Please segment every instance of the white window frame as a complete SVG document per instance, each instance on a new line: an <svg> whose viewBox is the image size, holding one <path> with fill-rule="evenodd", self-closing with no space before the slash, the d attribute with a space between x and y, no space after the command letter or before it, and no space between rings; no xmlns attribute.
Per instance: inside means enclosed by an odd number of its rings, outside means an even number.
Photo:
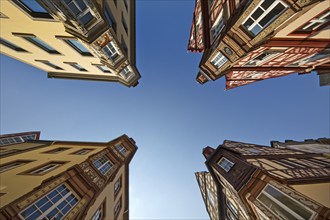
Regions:
<svg viewBox="0 0 330 220"><path fill-rule="evenodd" d="M120 190L122 184L121 183L121 177L115 182L114 187L114 194L117 195Z"/></svg>
<svg viewBox="0 0 330 220"><path fill-rule="evenodd" d="M64 164L60 163L51 163L53 162L46 164L39 168L35 170L29 172L29 174L36 174L41 175L49 172L53 170L62 165Z"/></svg>
<svg viewBox="0 0 330 220"><path fill-rule="evenodd" d="M235 163L234 163L225 157L221 157L217 164L221 167L224 171L229 172L232 167L233 167Z"/></svg>
<svg viewBox="0 0 330 220"><path fill-rule="evenodd" d="M242 21L242 26L246 28L252 34L256 36L258 34L266 27L283 13L278 14L275 16L267 23L262 27L259 23L264 17L266 17L271 10L278 5L278 3L282 4L283 5L285 9L281 12L285 11L288 6L283 2L280 0L275 0L266 10L261 7L261 4L268 0L264 0L262 1L261 1L243 22ZM263 13L256 19L255 20L252 16L254 12L258 10L259 9L263 10ZM244 26L244 24L248 19L252 19L254 22L248 27ZM261 27L258 33L254 33L253 34L252 29L257 26Z"/></svg>
<svg viewBox="0 0 330 220"><path fill-rule="evenodd" d="M326 11L320 15L312 19L306 24L303 27L299 28L304 30L308 29L311 26L315 24L316 23L320 23L317 26L313 27L312 31L313 31L318 28L322 25L330 21L330 19L325 19L326 17L330 15L330 11L328 11L330 10Z"/></svg>
<svg viewBox="0 0 330 220"><path fill-rule="evenodd" d="M121 76L128 81L129 80L135 75L131 68L132 67L126 66L125 69L124 67L120 73Z"/></svg>
<svg viewBox="0 0 330 220"><path fill-rule="evenodd" d="M211 61L212 64L218 69L225 64L228 60L221 52L217 52L217 53Z"/></svg>
<svg viewBox="0 0 330 220"><path fill-rule="evenodd" d="M102 174L104 175L110 171L113 166L113 165L109 159L105 156L102 157L94 161L93 160L93 164L98 171ZM110 164L110 168L108 170L107 169L105 173L101 173L103 172L101 171L103 167L104 167L108 164ZM98 168L95 163L96 162L99 161L101 164ZM103 158L106 161L102 161Z"/></svg>
<svg viewBox="0 0 330 220"><path fill-rule="evenodd" d="M206 187L207 197L211 204L214 209L215 207L215 200L214 196L208 187L207 189Z"/></svg>
<svg viewBox="0 0 330 220"><path fill-rule="evenodd" d="M225 25L223 13L225 11L222 9L211 29L211 33L213 38L213 40L218 36L224 27Z"/></svg>
<svg viewBox="0 0 330 220"><path fill-rule="evenodd" d="M264 204L259 198L261 194L263 194L269 199L285 210L294 217L299 220L306 220L288 207L287 204L284 204L265 191L266 187L270 187L274 189L279 192L286 197L295 202L299 205L303 207L312 214L309 220L313 219L315 216L315 212L314 212L310 209L298 201L284 193L280 190L273 186L269 184L267 184L264 188L259 194L257 198L258 201L262 204L271 212L276 216L278 216L272 210L265 205Z"/></svg>
<svg viewBox="0 0 330 220"><path fill-rule="evenodd" d="M116 149L123 155L124 155L128 152L127 151L126 147L122 144L118 144L114 146L116 147Z"/></svg>
<svg viewBox="0 0 330 220"><path fill-rule="evenodd" d="M78 151L72 154L79 155L85 155L92 151L94 149L82 149Z"/></svg>
<svg viewBox="0 0 330 220"><path fill-rule="evenodd" d="M103 216L103 204L101 204L101 205L93 216L92 219L93 220L101 220Z"/></svg>
<svg viewBox="0 0 330 220"><path fill-rule="evenodd" d="M281 53L283 52L277 51L265 51L255 57L251 60L250 60L243 65L245 66L259 66L268 61L272 59ZM263 60L255 60L261 55L265 53L270 53L261 59ZM254 61L255 61L255 64L251 63Z"/></svg>
<svg viewBox="0 0 330 220"><path fill-rule="evenodd" d="M69 3L67 3L63 0L64 3L72 13L73 14L74 14L79 22L83 25L87 25L88 27L88 23L86 24L84 24L80 21L81 17L82 17L88 13L89 11L94 18L95 18L95 15L93 11L89 6L89 4L87 4L85 0L71 0L71 2ZM73 3L80 12L78 15L75 15L71 8L70 8L69 4L72 3ZM78 1L83 1L86 6L86 9L82 10L77 2Z"/></svg>
<svg viewBox="0 0 330 220"><path fill-rule="evenodd" d="M114 43L112 41L110 42L102 48L102 50L107 56L111 61L115 61L118 56L119 58L120 54ZM110 53L110 54L106 52L107 51L111 52Z"/></svg>
<svg viewBox="0 0 330 220"><path fill-rule="evenodd" d="M58 207L58 205L71 195L73 195L74 199L78 200L72 207L71 205L71 201L67 203L67 205L70 204L70 208L64 216L63 214L63 218L74 208L79 201L79 198L74 194L70 188L65 185L67 184L62 184L60 185L39 199L35 202L19 213L20 218L22 219L26 219L20 214L22 213L28 209L33 206L35 206L38 211L42 213L38 218L39 219L44 219L44 218L48 219L47 216L48 214ZM50 207L44 212L36 205L36 203L45 198L47 198L47 202L51 200L48 198L48 194L49 195L60 187L63 186L69 191L69 192L63 196L62 194L57 191L57 195L61 195L62 197L61 199L57 201ZM62 192L65 190L61 191ZM28 215L27 218L29 217ZM33 214L32 212L31 214Z"/></svg>

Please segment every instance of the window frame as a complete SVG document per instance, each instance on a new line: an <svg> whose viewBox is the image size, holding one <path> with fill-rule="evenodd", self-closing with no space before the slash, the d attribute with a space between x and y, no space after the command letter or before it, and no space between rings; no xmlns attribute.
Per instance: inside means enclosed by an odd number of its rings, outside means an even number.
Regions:
<svg viewBox="0 0 330 220"><path fill-rule="evenodd" d="M114 215L115 219L117 219L121 210L122 206L122 198L121 196L115 205L114 208Z"/></svg>
<svg viewBox="0 0 330 220"><path fill-rule="evenodd" d="M57 54L61 55L61 53L60 53L52 47L40 39L35 36L36 35L24 34L19 34L13 33L13 35L16 35L21 37L25 40L29 42L34 45L40 49L49 53L50 54Z"/></svg>
<svg viewBox="0 0 330 220"><path fill-rule="evenodd" d="M62 0L63 2L72 14L77 20L81 25L88 29L89 28L94 25L93 24L97 19L93 11L89 6L89 4L87 4L85 0ZM87 16L85 15L89 13L91 14L93 18L89 21L87 23L83 23L81 19L82 17ZM70 7L69 4L71 4L73 3L78 10L80 12L76 15L74 12ZM85 9L81 9L77 1L81 2L79 3L83 2L86 7ZM67 1L71 1L69 3L65 2Z"/></svg>
<svg viewBox="0 0 330 220"><path fill-rule="evenodd" d="M320 18L318 18L324 14L325 18L327 14L327 12L329 17L330 10L328 9L325 10L315 16L311 19L300 26L288 35L303 36L307 36L316 32L320 30L329 25L330 25L330 20L327 20L323 23L322 23L314 29L310 31L306 31L300 30L303 28L308 25L310 25L311 21L316 20L320 20ZM317 23L319 22L315 22L313 23Z"/></svg>
<svg viewBox="0 0 330 220"><path fill-rule="evenodd" d="M78 70L82 72L89 72L79 64L75 62L64 62L64 63L69 65L77 70Z"/></svg>
<svg viewBox="0 0 330 220"><path fill-rule="evenodd" d="M20 0L11 0L12 2L26 13L32 17L35 18L51 20L53 20L53 17L48 13L46 9L35 0L34 1L47 12L41 12L35 11L23 2Z"/></svg>
<svg viewBox="0 0 330 220"><path fill-rule="evenodd" d="M115 199L116 197L119 193L122 187L122 176L120 176L114 184L114 191Z"/></svg>
<svg viewBox="0 0 330 220"><path fill-rule="evenodd" d="M221 169L228 173L232 168L235 164L235 163L231 161L227 158L223 156L222 156L217 163ZM224 163L221 162L224 161Z"/></svg>
<svg viewBox="0 0 330 220"><path fill-rule="evenodd" d="M126 156L127 152L128 154L128 149L121 143L119 143L115 145L116 150L121 154L121 155Z"/></svg>
<svg viewBox="0 0 330 220"><path fill-rule="evenodd" d="M63 214L62 211L65 207L69 206L71 208L60 218L62 219L69 214L72 209L79 203L80 199L80 198L66 183L62 183L55 188L51 190L45 194L40 198L28 206L20 212L19 213L19 217L22 219L26 219L31 217L34 213L38 212L41 214L38 216L34 216L39 219L43 219L45 218L50 219L46 216L48 215L52 212L57 209L58 211L55 216L59 213ZM22 213L23 213L29 209L33 209L34 206L34 210L26 216L24 217ZM48 204L52 205L49 207L44 211L40 209L42 207ZM42 205L40 205L36 204L42 201L42 200L46 200L46 203L42 203ZM63 206L60 211L60 205L65 201L66 202L64 206ZM58 197L59 196L60 196L59 200L58 200L54 202L53 200ZM70 201L66 200L71 196L72 197ZM67 192L64 196L62 192L66 192L65 191ZM56 194L51 197L50 199L50 196L54 193ZM70 203L75 200L76 200L74 204ZM60 189L63 185L63 188L60 192ZM53 215L52 218L54 217Z"/></svg>
<svg viewBox="0 0 330 220"><path fill-rule="evenodd" d="M45 163L33 168L18 174L19 175L25 175L40 176L45 175L60 167L69 162L70 161L50 161L46 163ZM46 169L45 168L46 167L51 165L54 164L54 166ZM45 169L41 172L37 172L39 173L36 172L43 169Z"/></svg>
<svg viewBox="0 0 330 220"><path fill-rule="evenodd" d="M246 18L242 23L241 26L246 31L252 36L254 37L258 35L260 33L267 27L275 20L279 17L285 12L288 7L287 3L286 5L282 0L274 0L274 2L269 5L267 9L262 8L262 4L269 0L262 0L264 1L260 1L259 3L254 9ZM278 14L277 14L273 17L263 26L262 25L258 23L263 20L262 19L266 18L275 7L279 5L280 4L285 8ZM255 12L257 12L257 10L261 10L263 11L256 19L252 17ZM244 25L249 19L253 21L253 23L248 27ZM256 33L252 32L252 28L253 29L258 26L261 29Z"/></svg>
<svg viewBox="0 0 330 220"><path fill-rule="evenodd" d="M98 69L104 73L112 73L110 68L103 64L91 64L97 67ZM106 67L108 69L103 69L102 67Z"/></svg>
<svg viewBox="0 0 330 220"><path fill-rule="evenodd" d="M212 58L210 62L211 62L211 63L215 68L220 69L225 63L229 61L228 59L222 52L218 51L217 51L216 55Z"/></svg>
<svg viewBox="0 0 330 220"><path fill-rule="evenodd" d="M72 148L66 147L59 147L52 149L41 153L46 154L58 154L63 152L64 151L71 149Z"/></svg>
<svg viewBox="0 0 330 220"><path fill-rule="evenodd" d="M96 211L92 217L92 219L90 220L100 220L105 219L106 213L106 199L105 199ZM97 213L98 213L99 209L100 210L101 216L97 218L95 218Z"/></svg>
<svg viewBox="0 0 330 220"><path fill-rule="evenodd" d="M112 169L114 165L109 158L105 155L103 155L103 156L97 159L92 162L94 167L103 175L105 175ZM109 170L108 168L105 172L101 169L107 166L107 164L110 164ZM96 162L100 162L101 164L99 167L96 163ZM100 161L103 159L105 159L105 162Z"/></svg>
<svg viewBox="0 0 330 220"><path fill-rule="evenodd" d="M263 194L265 196L272 202L278 205L279 206L291 215L295 217L297 219L304 219L304 218L289 207L287 203L285 203L285 204L267 192L266 193L266 188L269 187L273 188L283 196L287 197L290 201L291 200L300 206L306 210L304 211L310 212L311 214L309 218L309 220L313 219L315 216L315 212L303 204L285 193L273 186L269 184L267 184L258 195L256 199L259 202L268 210L276 216L276 215L273 210L272 210L262 201L261 201L259 197Z"/></svg>
<svg viewBox="0 0 330 220"><path fill-rule="evenodd" d="M27 53L29 52L24 49L9 41L5 39L0 37L0 45L2 45L18 52L27 52Z"/></svg>
<svg viewBox="0 0 330 220"><path fill-rule="evenodd" d="M72 153L70 154L75 155L86 155L93 151L94 150L96 149L93 148L83 148L79 150ZM87 153L78 153L80 152L84 151L83 152L85 151Z"/></svg>
<svg viewBox="0 0 330 220"><path fill-rule="evenodd" d="M84 56L88 56L93 57L93 55L88 49L88 48L84 47L86 46L82 44L78 39L72 38L62 38L63 41L77 52L81 55ZM82 47L87 51L83 51L72 42L73 41L74 41L79 44L81 45L78 45Z"/></svg>
<svg viewBox="0 0 330 220"><path fill-rule="evenodd" d="M120 54L114 43L111 41L103 47L101 48L103 49L101 49L112 62L116 62L115 61L120 55ZM108 52L109 50L110 54Z"/></svg>
<svg viewBox="0 0 330 220"><path fill-rule="evenodd" d="M34 60L37 62L43 63L44 64L48 66L48 67L52 67L53 69L60 70L64 70L64 69L60 67L55 64L54 64L47 60Z"/></svg>
<svg viewBox="0 0 330 220"><path fill-rule="evenodd" d="M36 160L14 160L16 161L7 162L9 163L0 164L0 173L4 173L5 172L16 168L24 165L35 161ZM16 163L21 163L15 166L12 165Z"/></svg>

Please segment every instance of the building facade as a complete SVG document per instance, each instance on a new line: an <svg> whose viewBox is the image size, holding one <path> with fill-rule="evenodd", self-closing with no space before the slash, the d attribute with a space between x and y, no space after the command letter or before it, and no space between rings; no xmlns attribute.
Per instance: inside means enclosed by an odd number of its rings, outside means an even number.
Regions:
<svg viewBox="0 0 330 220"><path fill-rule="evenodd" d="M204 52L199 65L199 71L196 78L199 83L203 84L211 80L216 80L224 76L226 77L226 90L266 79L283 76L293 73L305 74L315 70L320 77L320 85L330 85L330 63L329 49L330 41L330 32L329 28L330 20L329 0L301 0L295 1L287 0L196 0L196 3L188 46L188 50L196 52Z"/></svg>
<svg viewBox="0 0 330 220"><path fill-rule="evenodd" d="M137 85L140 74L136 67L135 16L135 0L110 1L102 0L4 0L0 2L0 18L1 26L0 45L1 53L43 70L47 72L49 78L79 79L118 82L129 87Z"/></svg>
<svg viewBox="0 0 330 220"><path fill-rule="evenodd" d="M222 145L215 149L208 147L204 148L203 153L206 159L205 164L217 187L218 217L214 218L210 215L210 219L289 219L330 219L330 159L322 153L318 152L313 152L287 147L274 142L271 147L225 140ZM304 148L313 148L312 140L302 142L298 142L300 146L304 145L310 145ZM329 143L330 139L321 139L327 142L322 144L330 147ZM200 188L211 188L206 186L201 187L200 180L198 180ZM205 199L203 194L204 201L211 201L213 198ZM209 204L205 202L208 210Z"/></svg>
<svg viewBox="0 0 330 220"><path fill-rule="evenodd" d="M90 220L113 219L129 219L129 196L128 192L129 176L129 164L137 149L134 140L125 135L123 135L107 143L37 140L26 140L25 142L2 146L0 148L1 152L12 150L17 150L8 154L2 154L0 158L0 219L32 219L86 219Z"/></svg>
<svg viewBox="0 0 330 220"><path fill-rule="evenodd" d="M211 220L220 220L219 217L219 209L218 207L220 203L218 201L218 189L215 182L210 174L210 173L204 171L202 172L196 172L195 175L196 178L206 207L206 209L209 215Z"/></svg>

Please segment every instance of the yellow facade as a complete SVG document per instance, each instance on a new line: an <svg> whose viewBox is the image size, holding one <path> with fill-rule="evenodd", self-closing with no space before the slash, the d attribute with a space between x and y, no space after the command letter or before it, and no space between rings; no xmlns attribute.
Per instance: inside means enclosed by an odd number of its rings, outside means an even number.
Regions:
<svg viewBox="0 0 330 220"><path fill-rule="evenodd" d="M68 218L91 219L95 216L100 215L106 219L128 219L129 210L128 205L128 166L137 148L133 140L124 135L112 141L107 143L73 142L53 141L32 141L25 143L9 145L1 148L0 167L0 219L25 219L24 212L34 205L35 206L64 184L64 185L77 200L76 204L67 212L63 215ZM53 206L48 208L45 215L59 205L53 204ZM5 151L13 153L9 154L4 154ZM12 165L16 163L22 163L18 165ZM12 214L12 208L16 210Z"/></svg>
<svg viewBox="0 0 330 220"><path fill-rule="evenodd" d="M1 27L0 32L1 39L18 47L26 51L15 50L9 47L4 43L0 43L0 49L1 53L36 67L47 72L49 77L59 78L80 79L120 82L128 87L137 85L137 81L140 77L139 73L135 66L135 5L130 1L126 1L129 3L127 10L124 1L118 1L116 7L113 1L104 1L100 3L92 1L93 5L101 4L100 7L104 9L106 7L110 10L116 25L115 32L113 27L107 24L108 28L103 32L97 34L101 37L106 33L112 33L114 39L112 41L116 51L119 57L115 59L127 60L119 66L111 65L102 60L99 50L92 46L92 39L84 39L77 34L69 33L69 29L58 17L48 18L37 18L32 16L25 11L14 1L5 0L0 2L1 17L0 22ZM32 36L44 42L59 53L50 53L23 38L26 36ZM84 55L64 41L68 39L78 41L90 55ZM123 75L122 72L126 65L130 68L130 76ZM123 19L128 29L127 34L122 21ZM107 22L104 18L100 19L105 25ZM122 45L126 45L127 48L126 53ZM103 9L100 14L104 13ZM58 14L62 13L59 10Z"/></svg>

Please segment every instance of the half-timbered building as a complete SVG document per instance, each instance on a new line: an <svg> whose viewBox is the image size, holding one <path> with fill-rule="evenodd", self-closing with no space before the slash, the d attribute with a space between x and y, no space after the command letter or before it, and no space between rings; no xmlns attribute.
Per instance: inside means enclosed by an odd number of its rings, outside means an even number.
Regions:
<svg viewBox="0 0 330 220"><path fill-rule="evenodd" d="M204 52L199 65L199 71L196 78L199 83L203 84L211 80L216 80L224 76L226 77L226 89L230 89L262 80L283 76L294 73L305 74L315 70L320 76L320 85L330 85L329 77L330 73L330 48L330 32L329 28L330 20L329 0L301 0L295 1L285 0L196 0L196 3L188 46L188 50L196 52Z"/></svg>
<svg viewBox="0 0 330 220"><path fill-rule="evenodd" d="M0 146L0 152L11 152L0 154L0 219L5 220L26 219L24 220L46 219L50 220L57 219L86 219L90 220L115 219L129 219L129 193L128 189L129 179L129 164L137 149L134 140L125 135L123 135L111 141L103 143L97 142L83 142L40 140L26 140L20 143L10 144Z"/></svg>
<svg viewBox="0 0 330 220"><path fill-rule="evenodd" d="M329 157L319 152L314 152L302 150L294 148L288 148L273 141L271 147L225 140L222 145L215 149L208 147L204 148L203 153L206 159L206 165L217 187L217 204L219 216L215 219L305 219L330 219L330 162ZM318 142L319 145L324 145L324 148L330 148L329 139L321 139L326 142ZM295 142L295 145L314 145L310 140L305 142Z"/></svg>

